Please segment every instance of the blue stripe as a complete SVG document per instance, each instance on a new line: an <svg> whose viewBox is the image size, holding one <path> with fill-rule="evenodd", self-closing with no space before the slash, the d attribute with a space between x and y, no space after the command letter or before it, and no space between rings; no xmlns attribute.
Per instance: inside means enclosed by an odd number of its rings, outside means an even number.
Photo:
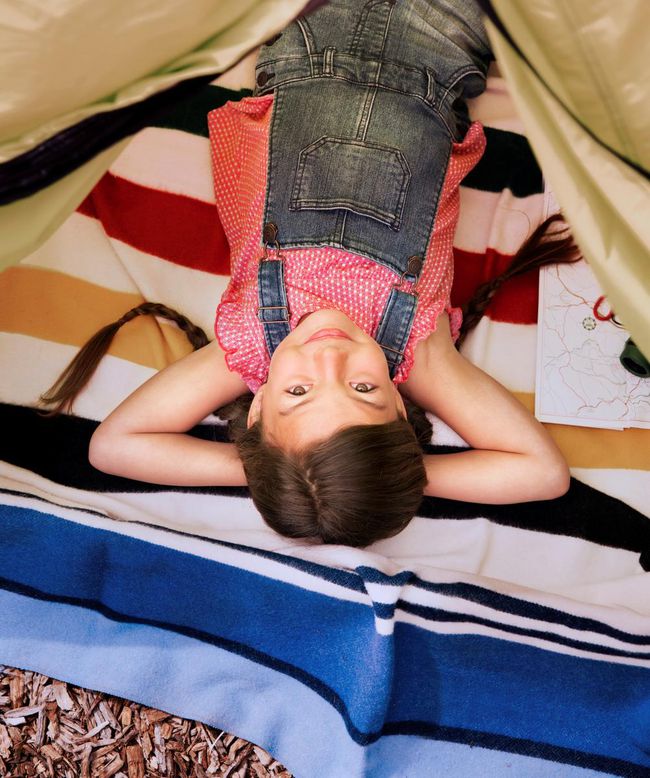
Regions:
<svg viewBox="0 0 650 778"><path fill-rule="evenodd" d="M37 601L0 590L0 611L3 617L0 660L8 665L28 668L76 685L112 694L232 732L265 748L294 774L319 778L393 778L397 775L443 775L449 778L464 778L473 775L543 778L557 774L546 760L486 748L436 740L414 732L407 736L387 735L363 750L351 740L334 709L296 681L230 653L187 638L144 625L122 625L89 610ZM603 773L564 765L561 778L599 778Z"/></svg>
<svg viewBox="0 0 650 778"><path fill-rule="evenodd" d="M650 767L650 670L565 655L515 643L473 635L440 635L423 631L412 625L397 623L395 631L400 650L396 651L395 684L385 732L430 735L488 747L492 741L496 748L552 759L556 753L559 762L573 752L584 757L584 764L598 770L597 764L610 760ZM424 663L428 666L426 672L413 672ZM528 750L522 751L522 744L528 742Z"/></svg>
<svg viewBox="0 0 650 778"><path fill-rule="evenodd" d="M231 542L202 537L202 541L274 561L284 566L298 570L356 592L366 592L365 583L379 583L391 585L409 585L424 591L433 592L479 604L494 610L539 621L563 625L575 630L594 632L636 645L650 646L650 636L627 632L587 617L581 617L542 605L519 599L469 583L439 583L424 581L410 571L403 571L396 575L390 576L374 568L358 565L354 573L282 554ZM67 506L30 493L0 488L0 492L27 498L70 511L93 515L106 519L106 513L92 509ZM414 612L415 606L400 600L393 606L375 605L377 615L385 618L392 617L395 609ZM193 534L162 526L156 526L156 530L183 537L194 538ZM150 527L146 522L131 520L129 524ZM429 618L424 611L418 615L425 619ZM430 618L432 622L443 618ZM501 629L508 629L507 625L501 625Z"/></svg>
<svg viewBox="0 0 650 778"><path fill-rule="evenodd" d="M70 683L121 697L232 732L265 748L294 774L319 778L364 778L364 749L350 738L338 713L323 699L301 683L279 672L212 645L150 626L113 621L91 610L32 599L0 590L0 612L2 616L0 640L0 661L8 665L33 670Z"/></svg>
<svg viewBox="0 0 650 778"><path fill-rule="evenodd" d="M352 738L363 744L376 740L382 726L406 726L415 721L435 727L492 733L506 739L527 740L650 766L650 757L640 754L634 739L649 720L650 670L572 657L506 641L470 635L440 635L398 622L393 638L375 634L373 608L309 591L224 564L107 531L94 529L25 509L6 508L2 527L5 536L0 544L0 570L8 578L44 591L48 597L67 598L125 621L136 620L218 645L298 678L330 702L342 715Z"/></svg>

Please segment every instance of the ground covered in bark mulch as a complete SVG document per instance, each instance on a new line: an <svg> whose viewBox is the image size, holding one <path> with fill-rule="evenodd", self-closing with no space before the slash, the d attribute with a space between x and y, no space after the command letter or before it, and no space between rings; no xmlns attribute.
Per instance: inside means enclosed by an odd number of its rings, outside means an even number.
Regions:
<svg viewBox="0 0 650 778"><path fill-rule="evenodd" d="M290 773L262 749L233 735L195 721L186 720L121 698L87 690L40 674L0 665L0 778L31 776L47 778L142 778L146 776L164 776L168 778L291 778Z"/></svg>

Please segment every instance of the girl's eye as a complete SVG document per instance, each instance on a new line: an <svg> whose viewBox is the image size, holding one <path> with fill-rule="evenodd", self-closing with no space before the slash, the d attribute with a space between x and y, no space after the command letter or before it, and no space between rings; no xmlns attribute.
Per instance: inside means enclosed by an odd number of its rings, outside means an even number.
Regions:
<svg viewBox="0 0 650 778"><path fill-rule="evenodd" d="M297 385L289 388L287 391L290 394L294 396L301 396L307 393L308 387L301 385Z"/></svg>
<svg viewBox="0 0 650 778"><path fill-rule="evenodd" d="M366 393L371 392L377 387L373 385L365 383L359 383L355 384L351 384L354 390L361 393Z"/></svg>

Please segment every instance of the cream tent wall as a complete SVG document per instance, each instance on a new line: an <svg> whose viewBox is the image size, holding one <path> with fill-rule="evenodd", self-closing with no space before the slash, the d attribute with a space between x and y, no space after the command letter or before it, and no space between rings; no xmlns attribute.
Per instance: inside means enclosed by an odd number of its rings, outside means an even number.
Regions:
<svg viewBox="0 0 650 778"><path fill-rule="evenodd" d="M40 164L38 151L90 117L131 106L184 81L222 73L252 49L281 29L305 7L306 0L112 0L106 3L95 0L0 0L0 185L7 189L21 158L33 166ZM13 263L35 250L74 210L129 141L127 137L111 145L52 184L23 198L4 197L0 210L0 268Z"/></svg>
<svg viewBox="0 0 650 778"><path fill-rule="evenodd" d="M612 306L646 356L650 354L650 70L647 59L650 48L650 4L645 0L621 0L615 4L601 0L494 0L483 5L494 14L488 31L499 65L508 82L532 146L582 250Z"/></svg>

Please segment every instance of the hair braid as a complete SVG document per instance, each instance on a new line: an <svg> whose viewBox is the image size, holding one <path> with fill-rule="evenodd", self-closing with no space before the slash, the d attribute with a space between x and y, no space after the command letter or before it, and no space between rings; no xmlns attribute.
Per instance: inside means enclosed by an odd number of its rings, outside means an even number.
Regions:
<svg viewBox="0 0 650 778"><path fill-rule="evenodd" d="M209 342L204 331L180 313L160 303L145 302L126 312L120 319L105 326L88 340L50 388L39 397L44 404L54 404L52 408L46 411L46 415L55 415L65 411L70 411L74 399L86 385L94 373L101 359L106 353L117 331L125 324L140 315L155 315L174 321L186 335L195 351Z"/></svg>
<svg viewBox="0 0 650 778"><path fill-rule="evenodd" d="M575 242L568 226L559 212L549 217L537 227L521 247L506 270L493 279L479 286L471 299L463 308L463 321L455 347L459 348L468 333L477 325L497 290L507 280L535 268L550 264L575 263L583 257ZM559 229L552 229L556 224Z"/></svg>

